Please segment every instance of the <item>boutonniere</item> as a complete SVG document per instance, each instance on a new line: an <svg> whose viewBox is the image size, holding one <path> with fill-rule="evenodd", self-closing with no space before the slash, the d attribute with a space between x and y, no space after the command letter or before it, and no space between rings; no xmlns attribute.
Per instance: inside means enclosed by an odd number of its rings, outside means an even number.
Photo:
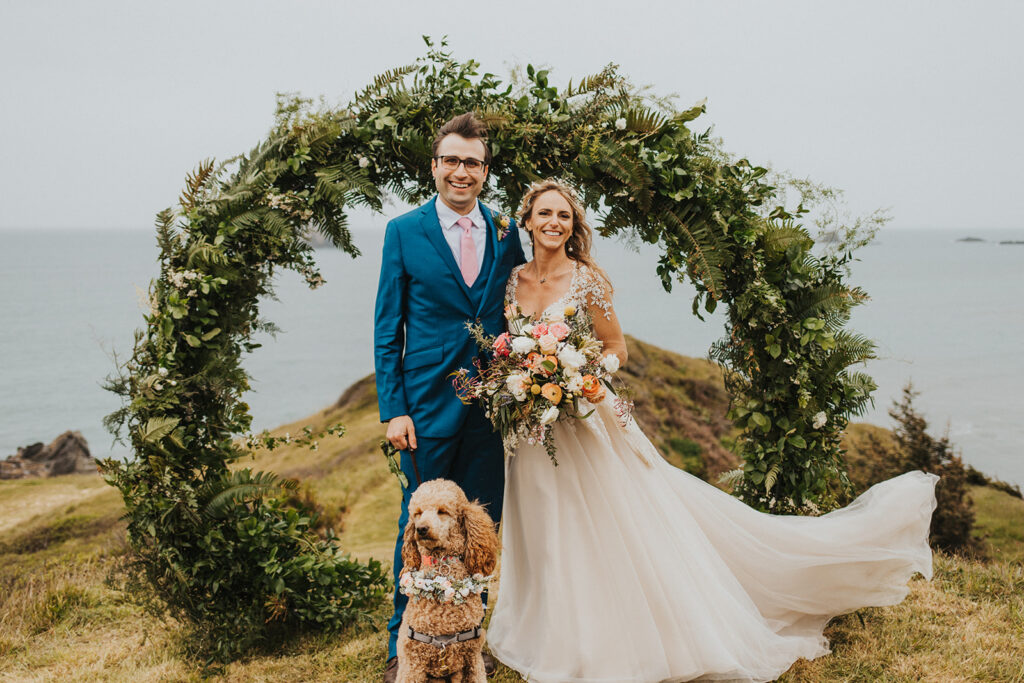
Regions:
<svg viewBox="0 0 1024 683"><path fill-rule="evenodd" d="M504 239L508 234L510 228L511 220L509 216L502 214L493 214L492 211L497 233L497 239L500 241Z"/></svg>

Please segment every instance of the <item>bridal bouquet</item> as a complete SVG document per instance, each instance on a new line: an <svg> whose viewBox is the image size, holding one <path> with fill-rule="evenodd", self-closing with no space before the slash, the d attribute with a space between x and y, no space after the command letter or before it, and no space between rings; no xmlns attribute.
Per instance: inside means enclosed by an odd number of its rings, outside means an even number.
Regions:
<svg viewBox="0 0 1024 683"><path fill-rule="evenodd" d="M506 454L513 454L520 438L531 444L542 443L553 463L557 466L556 451L551 428L557 420L587 418L593 411L593 405L605 400L607 390L616 393L610 379L620 366L617 355L602 356L602 342L593 336L589 314L568 305L561 314L548 314L536 321L509 306L505 312L509 331L494 337L487 335L479 323L468 323L467 327L478 344L492 359L485 367L477 360L477 376L471 376L466 368L455 372L454 387L463 403L480 402L489 418L502 436Z"/></svg>

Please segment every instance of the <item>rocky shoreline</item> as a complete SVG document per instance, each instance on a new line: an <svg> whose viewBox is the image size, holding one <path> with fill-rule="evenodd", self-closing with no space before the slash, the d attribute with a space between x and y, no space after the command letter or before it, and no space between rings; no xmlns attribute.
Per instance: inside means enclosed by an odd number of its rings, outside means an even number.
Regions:
<svg viewBox="0 0 1024 683"><path fill-rule="evenodd" d="M69 474L97 472L96 461L91 455L86 440L80 431L66 431L46 446L41 442L18 448L16 454L10 456L5 460L0 460L0 480L8 479L43 478Z"/></svg>

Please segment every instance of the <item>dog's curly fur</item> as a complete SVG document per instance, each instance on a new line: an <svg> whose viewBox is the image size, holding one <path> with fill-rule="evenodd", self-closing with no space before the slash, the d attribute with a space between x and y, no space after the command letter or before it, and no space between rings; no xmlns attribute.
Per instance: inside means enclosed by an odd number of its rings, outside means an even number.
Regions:
<svg viewBox="0 0 1024 683"><path fill-rule="evenodd" d="M479 503L469 501L460 487L451 481L439 479L422 483L412 495L409 505L409 520L404 530L402 554L403 573L420 569L423 556L464 558L451 562L451 578L459 579L476 574L491 575L497 562L498 542L494 524L484 508ZM430 635L446 635L471 629L481 624L485 612L480 595L471 594L464 604L443 603L430 599L410 600L405 610L399 633L397 683L417 683L446 678L454 683L484 683L486 679L482 654L484 637L450 645L444 651L432 645L411 640L408 635L409 626L422 633Z"/></svg>

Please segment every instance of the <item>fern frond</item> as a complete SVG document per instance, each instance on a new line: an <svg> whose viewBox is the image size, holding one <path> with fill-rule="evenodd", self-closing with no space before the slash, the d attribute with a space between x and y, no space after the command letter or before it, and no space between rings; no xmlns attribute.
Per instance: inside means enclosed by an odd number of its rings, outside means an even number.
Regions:
<svg viewBox="0 0 1024 683"><path fill-rule="evenodd" d="M346 160L316 171L317 183L313 196L325 199L339 207L350 204L361 198L364 203L371 206L379 206L381 196L377 184L371 180L366 172L359 168L357 162Z"/></svg>
<svg viewBox="0 0 1024 683"><path fill-rule="evenodd" d="M824 320L828 329L838 329L849 320L849 310L851 306L851 293L847 286L836 283L830 283L817 286L802 292L792 300L791 305L795 318L801 320L810 317L817 317Z"/></svg>
<svg viewBox="0 0 1024 683"><path fill-rule="evenodd" d="M626 192L633 197L638 207L645 211L649 211L653 197L653 192L651 188L651 179L645 166L640 162L630 156L626 150L615 144L608 142L601 142L590 146L586 153L586 161L598 169L606 173L623 185Z"/></svg>
<svg viewBox="0 0 1024 683"><path fill-rule="evenodd" d="M762 234L762 238L765 249L774 255L784 252L793 246L799 246L804 251L809 250L813 244L813 240L804 228L795 224L791 221L772 221L768 223L768 227Z"/></svg>
<svg viewBox="0 0 1024 683"><path fill-rule="evenodd" d="M258 225L262 217L267 213L265 209L252 209L239 214L230 219L230 226L245 230L252 229Z"/></svg>
<svg viewBox="0 0 1024 683"><path fill-rule="evenodd" d="M718 477L718 483L723 485L731 489L737 484L743 480L744 476L744 472L742 468L738 468L724 472Z"/></svg>
<svg viewBox="0 0 1024 683"><path fill-rule="evenodd" d="M343 212L337 211L325 216L320 217L311 225L311 229L329 239L334 247L341 249L353 257L359 256L361 252L352 241L350 231L348 227L348 216Z"/></svg>
<svg viewBox="0 0 1024 683"><path fill-rule="evenodd" d="M874 402L872 393L878 388L872 377L863 372L848 372L846 375L846 384L856 390L860 397L852 402L850 408L850 414L856 416L863 416Z"/></svg>
<svg viewBox="0 0 1024 683"><path fill-rule="evenodd" d="M623 115L626 121L626 130L635 133L646 136L654 134L660 131L664 125L668 122L668 118L664 114L649 108L633 108L624 112Z"/></svg>
<svg viewBox="0 0 1024 683"><path fill-rule="evenodd" d="M562 93L562 97L567 99L616 85L617 79L613 72L606 69L598 73L587 76L581 79L578 84L574 87L571 79Z"/></svg>
<svg viewBox="0 0 1024 683"><path fill-rule="evenodd" d="M639 231L638 226L635 225L634 215L622 207L614 204L611 208L602 215L600 220L599 231L603 236L607 236L631 229L638 229L638 232L645 241L652 241L646 238L645 233Z"/></svg>
<svg viewBox="0 0 1024 683"><path fill-rule="evenodd" d="M298 486L298 480L282 478L271 472L253 472L247 468L227 473L202 485L199 494L200 503L205 503L203 510L206 515L213 517L222 517L234 506L250 501L277 494L287 490L295 490Z"/></svg>
<svg viewBox="0 0 1024 683"><path fill-rule="evenodd" d="M266 212L262 222L263 229L270 235L279 238L285 237L294 232L292 225L283 212L275 210Z"/></svg>
<svg viewBox="0 0 1024 683"><path fill-rule="evenodd" d="M837 376L844 370L852 365L865 362L876 357L875 353L876 345L874 341L862 335L844 330L840 330L834 334L835 346L828 354L823 367L828 376Z"/></svg>
<svg viewBox="0 0 1024 683"><path fill-rule="evenodd" d="M173 226L176 216L174 211L169 207L157 213L155 224L157 231L157 242L160 249L160 255L161 259L170 259L173 255L176 242L176 237Z"/></svg>
<svg viewBox="0 0 1024 683"><path fill-rule="evenodd" d="M195 170L186 175L186 186L179 198L179 203L182 208L184 213L189 213L196 205L208 183L214 175L214 163L213 159L208 159L201 162Z"/></svg>
<svg viewBox="0 0 1024 683"><path fill-rule="evenodd" d="M303 130L299 137L299 145L307 147L312 158L322 162L329 160L334 150L334 144L341 133L341 128L335 121L316 121Z"/></svg>
<svg viewBox="0 0 1024 683"><path fill-rule="evenodd" d="M766 474L764 482L765 490L766 494L770 494L771 490L777 479L780 469L779 464L777 463L770 468Z"/></svg>
<svg viewBox="0 0 1024 683"><path fill-rule="evenodd" d="M416 69L416 65L408 65L388 70L374 77L373 82L362 91L355 96L355 103L360 105L367 103L380 93L400 83L408 74L413 73Z"/></svg>
<svg viewBox="0 0 1024 683"><path fill-rule="evenodd" d="M193 268L200 264L210 265L214 264L223 265L227 263L227 258L222 251L216 248L208 242L202 240L193 243L189 248L186 259L187 267Z"/></svg>
<svg viewBox="0 0 1024 683"><path fill-rule="evenodd" d="M665 236L666 241L675 241L687 255L693 271L698 275L710 294L716 299L721 299L725 288L725 278L720 266L726 249L718 243L717 236L708 227L708 220L702 217L697 210L685 205L674 210L663 210L657 216L666 228Z"/></svg>

